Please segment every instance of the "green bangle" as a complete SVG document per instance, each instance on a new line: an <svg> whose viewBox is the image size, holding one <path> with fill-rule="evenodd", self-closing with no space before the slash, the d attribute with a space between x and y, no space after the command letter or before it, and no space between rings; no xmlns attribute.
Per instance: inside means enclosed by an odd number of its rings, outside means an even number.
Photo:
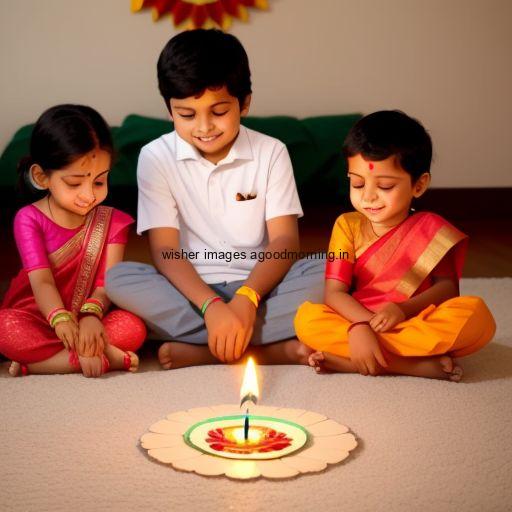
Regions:
<svg viewBox="0 0 512 512"><path fill-rule="evenodd" d="M223 300L220 296L216 295L217 296L209 297L211 298L205 300L201 308L201 314L204 318L205 313L207 309L212 303Z"/></svg>
<svg viewBox="0 0 512 512"><path fill-rule="evenodd" d="M101 319L103 316L103 311L98 305L94 303L87 302L82 305L80 312L82 314L92 314L96 316Z"/></svg>
<svg viewBox="0 0 512 512"><path fill-rule="evenodd" d="M73 317L71 313L66 311L66 312L59 313L53 317L50 324L53 329L56 325L61 322L68 321L72 321Z"/></svg>

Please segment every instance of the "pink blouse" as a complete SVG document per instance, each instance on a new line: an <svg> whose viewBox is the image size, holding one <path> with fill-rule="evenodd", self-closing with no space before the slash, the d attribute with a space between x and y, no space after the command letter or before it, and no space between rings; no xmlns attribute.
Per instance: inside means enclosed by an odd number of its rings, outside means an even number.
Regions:
<svg viewBox="0 0 512 512"><path fill-rule="evenodd" d="M14 221L14 236L22 263L23 268L28 272L38 269L51 267L49 262L48 255L56 250L64 244L81 229L81 226L71 229L60 226L48 217L34 205L28 205L17 212ZM126 244L130 225L134 223L134 219L129 215L114 208L106 242L108 244ZM104 265L106 251L103 252L101 269Z"/></svg>

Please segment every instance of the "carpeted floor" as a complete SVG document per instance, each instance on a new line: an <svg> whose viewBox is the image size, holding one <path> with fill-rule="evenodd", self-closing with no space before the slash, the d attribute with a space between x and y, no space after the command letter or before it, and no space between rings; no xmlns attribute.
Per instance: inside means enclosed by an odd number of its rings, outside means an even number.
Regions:
<svg viewBox="0 0 512 512"><path fill-rule="evenodd" d="M460 384L402 377L369 378L356 375L316 375L306 367L262 367L262 404L306 409L319 412L349 426L359 441L359 446L345 462L322 472L284 481L261 480L240 482L181 473L148 459L137 442L148 426L172 412L205 405L236 403L243 369L239 366L200 367L166 372L158 371L154 360L144 362L138 375L114 373L95 381L78 376L36 376L14 379L7 377L6 364L1 364L0 381L2 407L1 426L0 510L25 511L170 510L197 511L342 510L359 511L499 511L512 510L512 319L509 312L512 301L512 278L498 279L464 279L461 292L483 296L497 317L498 331L495 340L478 354L464 360L465 381Z"/></svg>

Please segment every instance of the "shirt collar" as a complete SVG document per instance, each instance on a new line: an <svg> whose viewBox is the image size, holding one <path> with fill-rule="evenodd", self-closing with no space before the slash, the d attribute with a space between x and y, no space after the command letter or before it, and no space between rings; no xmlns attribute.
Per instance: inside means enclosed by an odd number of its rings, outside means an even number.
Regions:
<svg viewBox="0 0 512 512"><path fill-rule="evenodd" d="M239 133L227 156L216 165L226 164L234 162L236 160L253 160L253 154L247 130L244 126L240 125ZM203 158L196 147L182 139L176 131L176 156L177 160L183 160L192 159L198 161Z"/></svg>
<svg viewBox="0 0 512 512"><path fill-rule="evenodd" d="M177 132L175 132L176 138L176 157L177 161L190 159L196 160L200 160L202 158L198 150L191 144L190 144L180 137Z"/></svg>

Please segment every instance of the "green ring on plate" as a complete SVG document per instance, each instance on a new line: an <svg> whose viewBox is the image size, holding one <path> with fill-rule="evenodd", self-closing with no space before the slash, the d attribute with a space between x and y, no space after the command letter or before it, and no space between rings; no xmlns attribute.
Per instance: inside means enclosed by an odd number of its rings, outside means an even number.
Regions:
<svg viewBox="0 0 512 512"><path fill-rule="evenodd" d="M238 457L226 457L220 454L212 453L211 451L207 451L193 443L190 438L192 432L201 426L205 424L217 422L221 420L245 420L246 414L241 415L223 416L211 418L197 422L187 429L187 431L183 434L183 438L186 444L191 447L206 454L222 458L227 458L238 459ZM250 420L264 420L289 425L303 432L307 440L300 446L287 455L294 454L298 451L303 449L309 445L311 438L311 436L307 430L302 426L289 420L266 416L249 415ZM246 457L240 457L240 460L253 460L256 458ZM279 458L279 456L275 456L274 458Z"/></svg>

